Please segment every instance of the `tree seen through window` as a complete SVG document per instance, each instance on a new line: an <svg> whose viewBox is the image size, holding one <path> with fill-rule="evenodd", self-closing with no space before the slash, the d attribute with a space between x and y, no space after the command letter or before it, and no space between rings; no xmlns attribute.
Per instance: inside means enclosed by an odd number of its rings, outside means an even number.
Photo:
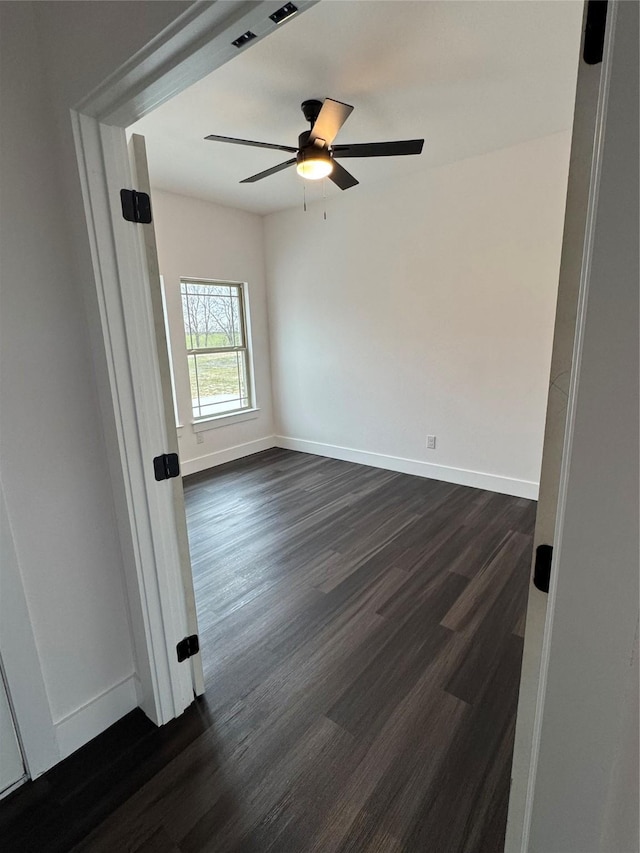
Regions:
<svg viewBox="0 0 640 853"><path fill-rule="evenodd" d="M194 419L204 418L240 410L251 407L248 370L248 356L243 284L182 279L181 291Z"/></svg>

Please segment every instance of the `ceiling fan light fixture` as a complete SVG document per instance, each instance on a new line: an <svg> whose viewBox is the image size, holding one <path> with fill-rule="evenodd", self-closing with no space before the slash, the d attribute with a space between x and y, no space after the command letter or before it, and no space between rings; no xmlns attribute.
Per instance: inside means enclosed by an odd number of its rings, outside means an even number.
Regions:
<svg viewBox="0 0 640 853"><path fill-rule="evenodd" d="M320 150L308 151L303 150L298 153L296 169L299 176L309 180L318 180L329 176L333 170L333 162L329 154L326 150L318 149Z"/></svg>

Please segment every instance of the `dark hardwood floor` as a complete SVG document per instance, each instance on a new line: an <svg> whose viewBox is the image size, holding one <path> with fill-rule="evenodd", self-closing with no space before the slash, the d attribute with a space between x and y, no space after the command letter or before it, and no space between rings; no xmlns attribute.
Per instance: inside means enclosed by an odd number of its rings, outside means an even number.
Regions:
<svg viewBox="0 0 640 853"><path fill-rule="evenodd" d="M43 777L0 803L0 848L4 851L84 851L170 853L500 853L503 847L535 502L283 450L271 450L187 479L185 489L207 692L181 718L158 730L136 711Z"/></svg>

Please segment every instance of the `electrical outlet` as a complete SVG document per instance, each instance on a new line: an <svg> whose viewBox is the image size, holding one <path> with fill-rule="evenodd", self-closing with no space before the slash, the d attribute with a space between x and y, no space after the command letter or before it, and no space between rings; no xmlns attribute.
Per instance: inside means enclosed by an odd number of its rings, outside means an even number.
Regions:
<svg viewBox="0 0 640 853"><path fill-rule="evenodd" d="M204 442L204 437L202 433L196 433L196 443L201 444Z"/></svg>
<svg viewBox="0 0 640 853"><path fill-rule="evenodd" d="M427 436L426 445L427 449L436 449L436 436L434 435L429 435Z"/></svg>

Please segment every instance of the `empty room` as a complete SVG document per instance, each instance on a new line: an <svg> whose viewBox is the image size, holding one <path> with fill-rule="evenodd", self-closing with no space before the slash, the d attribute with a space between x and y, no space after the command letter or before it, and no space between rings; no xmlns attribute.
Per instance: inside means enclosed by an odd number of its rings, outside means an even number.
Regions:
<svg viewBox="0 0 640 853"><path fill-rule="evenodd" d="M72 622L72 594L29 575L29 549L15 509L18 493L11 461L2 468L4 541L33 630L20 660L2 640L2 742L10 747L1 780L0 841L6 850L262 853L377 851L393 853L524 853L538 814L532 804L539 735L554 586L551 557L566 498L581 323L586 322L583 267L604 93L605 20L576 0L553 2L303 0L298 3L47 3L9 13L19 46L36 36L44 46L34 78L48 68L65 164L59 180L75 186L73 269L92 270L78 305L93 415L84 414L86 441L106 447L89 478L101 482L94 510L105 518L95 558L67 574L85 611ZM101 56L100 21L123 55L79 76L68 50L70 22L87 34L80 67ZM15 662L39 681L32 721L25 721ZM88 502L81 526L90 554ZM600 48L588 45L585 32L600 33Z"/></svg>
<svg viewBox="0 0 640 853"><path fill-rule="evenodd" d="M546 409L575 93L580 10L573 5L318 3L129 129L145 137L159 268L162 278L206 696L215 735L242 787L237 812L221 815L214 804L184 833L186 848L248 846L262 849L368 849L367 845L495 850L503 843L520 663ZM303 179L292 162L295 152L235 143L228 138L293 147L306 129L323 126L323 104L341 113L328 141L358 185ZM339 147L385 140L419 153L346 158ZM546 62L535 61L545 44Z"/></svg>

